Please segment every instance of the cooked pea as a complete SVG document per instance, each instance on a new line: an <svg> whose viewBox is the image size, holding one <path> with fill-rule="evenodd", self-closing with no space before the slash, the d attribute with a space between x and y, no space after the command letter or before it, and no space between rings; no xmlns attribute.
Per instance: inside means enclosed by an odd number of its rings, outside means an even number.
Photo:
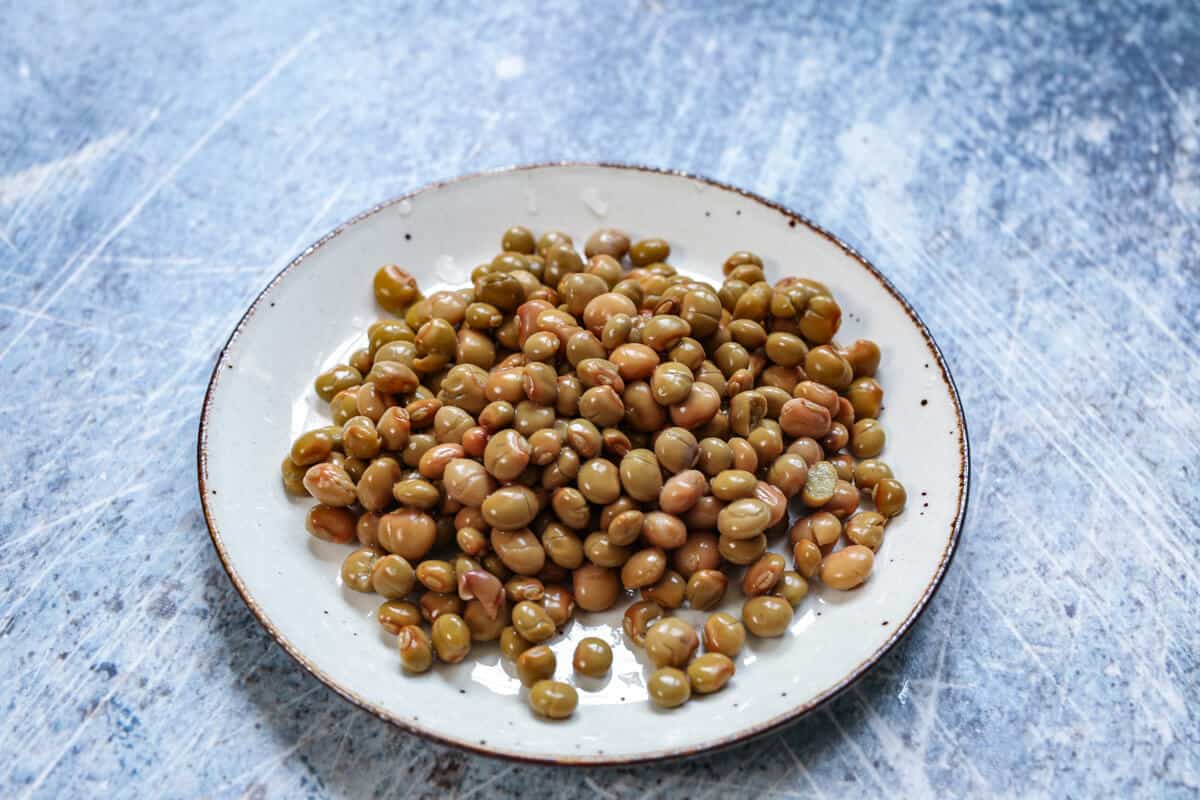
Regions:
<svg viewBox="0 0 1200 800"><path fill-rule="evenodd" d="M741 498L734 501L721 510L718 516L718 529L722 535L734 539L750 539L763 533L769 525L770 513L765 503L755 498Z"/></svg>
<svg viewBox="0 0 1200 800"><path fill-rule="evenodd" d="M886 463L877 459L867 459L856 464L854 468L854 482L858 488L867 491L872 491L881 479L894 477L891 469Z"/></svg>
<svg viewBox="0 0 1200 800"><path fill-rule="evenodd" d="M431 637L434 649L439 659L447 663L460 663L470 651L471 645L471 632L463 618L457 614L448 613L437 616L432 625L432 633Z"/></svg>
<svg viewBox="0 0 1200 800"><path fill-rule="evenodd" d="M347 587L360 592L369 592L373 591L372 582L372 573L377 562L384 554L380 549L364 547L351 552L343 562L341 570L342 581Z"/></svg>
<svg viewBox="0 0 1200 800"><path fill-rule="evenodd" d="M611 666L613 657L611 648L604 640L594 637L587 637L579 641L574 652L572 663L575 671L583 675L598 678L606 674Z"/></svg>
<svg viewBox="0 0 1200 800"><path fill-rule="evenodd" d="M502 629L499 639L499 646L502 654L511 660L516 661L520 655L533 646L519 634L513 626L509 625Z"/></svg>
<svg viewBox="0 0 1200 800"><path fill-rule="evenodd" d="M685 666L699 645L699 639L694 629L684 621L674 617L667 617L651 626L645 637L645 649L650 660L657 666Z"/></svg>
<svg viewBox="0 0 1200 800"><path fill-rule="evenodd" d="M851 446L854 456L865 459L877 456L883 449L885 442L885 432L877 420L870 418L862 418L854 423L851 438Z"/></svg>
<svg viewBox="0 0 1200 800"><path fill-rule="evenodd" d="M686 600L693 609L700 610L708 610L717 606L723 598L728 584L728 579L721 571L706 568L698 570L688 578L685 591Z"/></svg>
<svg viewBox="0 0 1200 800"><path fill-rule="evenodd" d="M735 665L731 658L721 652L709 652L700 656L687 666L687 673L692 690L700 694L708 694L718 691L724 687L735 673Z"/></svg>
<svg viewBox="0 0 1200 800"><path fill-rule="evenodd" d="M563 586L557 585L547 585L544 590L541 605L555 625L560 627L566 624L573 617L575 606L575 599L570 590ZM549 566L541 574L549 580ZM565 573L562 567L556 567L560 571ZM564 573L561 578L566 578Z"/></svg>
<svg viewBox="0 0 1200 800"><path fill-rule="evenodd" d="M617 574L613 570L593 563L584 565L573 572L573 583L575 600L583 610L595 612L607 610L615 604L621 590L621 586Z"/></svg>
<svg viewBox="0 0 1200 800"><path fill-rule="evenodd" d="M752 497L757 480L752 472L738 469L732 469L723 471L711 480L711 490L713 495L719 499L728 502Z"/></svg>
<svg viewBox="0 0 1200 800"><path fill-rule="evenodd" d="M410 593L415 586L416 574L407 559L395 554L380 557L374 562L370 576L371 589L385 598L394 600L402 598ZM451 591L447 588L439 591ZM454 584L451 580L451 589Z"/></svg>
<svg viewBox="0 0 1200 800"><path fill-rule="evenodd" d="M819 461L810 467L804 488L801 495L804 504L810 507L819 507L829 502L833 497L838 479L836 470L832 464L827 461Z"/></svg>
<svg viewBox="0 0 1200 800"><path fill-rule="evenodd" d="M822 507L823 511L829 512L839 519L843 520L851 516L858 508L860 501L860 492L853 484L839 479L835 482L834 496Z"/></svg>
<svg viewBox="0 0 1200 800"><path fill-rule="evenodd" d="M717 652L732 658L736 657L744 646L746 635L746 630L742 622L726 612L717 612L707 619L703 628L703 643L706 650L710 652Z"/></svg>
<svg viewBox="0 0 1200 800"><path fill-rule="evenodd" d="M772 591L780 580L786 569L786 562L783 556L775 553L766 553L748 568L743 578L742 587L744 594L748 597L766 594Z"/></svg>
<svg viewBox="0 0 1200 800"><path fill-rule="evenodd" d="M858 544L848 546L825 557L820 569L820 575L822 582L834 589L847 590L857 587L867 579L874 565L874 554L870 548Z"/></svg>
<svg viewBox="0 0 1200 800"><path fill-rule="evenodd" d="M545 564L545 552L538 538L529 529L507 530L494 528L490 538L492 550L509 570L520 575L531 576L540 572Z"/></svg>
<svg viewBox="0 0 1200 800"><path fill-rule="evenodd" d="M621 567L621 580L624 587L628 589L636 589L652 585L660 580L666 571L667 557L662 549L655 547L650 547L637 552L630 556Z"/></svg>
<svg viewBox="0 0 1200 800"><path fill-rule="evenodd" d="M809 587L807 579L796 571L784 571L781 576L774 593L785 600L795 609L808 593Z"/></svg>
<svg viewBox="0 0 1200 800"><path fill-rule="evenodd" d="M781 636L787 629L793 617L792 606L782 598L771 596L759 596L748 599L743 607L742 617L745 628L756 636L768 638Z"/></svg>
<svg viewBox="0 0 1200 800"><path fill-rule="evenodd" d="M675 708L688 701L691 694L691 686L686 673L677 668L668 666L657 669L648 677L647 688L650 699L657 705L664 708Z"/></svg>
<svg viewBox="0 0 1200 800"><path fill-rule="evenodd" d="M872 497L878 512L886 517L896 516L903 511L906 501L906 490L900 482L890 477L885 477L877 481L872 492Z"/></svg>
<svg viewBox="0 0 1200 800"><path fill-rule="evenodd" d="M718 548L721 555L731 563L739 565L750 565L766 551L767 545L766 535L760 534L752 538L744 539L737 539L722 535L718 538Z"/></svg>
<svg viewBox="0 0 1200 800"><path fill-rule="evenodd" d="M578 703L578 695L575 689L568 684L562 682L550 680L541 680L534 684L530 690L529 699L530 706L536 713L551 719L564 719L572 715Z"/></svg>
<svg viewBox="0 0 1200 800"><path fill-rule="evenodd" d="M356 529L356 521L353 512L343 507L335 507L319 504L312 507L306 515L306 528L315 538L340 544L348 543L355 537Z"/></svg>
<svg viewBox="0 0 1200 800"><path fill-rule="evenodd" d="M591 458L580 467L577 479L578 488L590 502L601 504L610 503L617 499L621 492L621 482L618 468L609 460L602 458Z"/></svg>
<svg viewBox="0 0 1200 800"><path fill-rule="evenodd" d="M416 279L405 270L395 265L389 265L380 268L374 276L373 287L376 300L384 309L393 313L400 313L415 301L419 296Z"/></svg>
<svg viewBox="0 0 1200 800"><path fill-rule="evenodd" d="M523 685L530 688L539 681L551 678L556 670L556 658L552 650L546 645L529 646L521 652L516 659L518 675Z"/></svg>
<svg viewBox="0 0 1200 800"><path fill-rule="evenodd" d="M644 599L651 600L668 609L675 609L682 606L686 598L686 580L678 573L672 570L667 570L658 581L651 585L642 588L641 593Z"/></svg>
<svg viewBox="0 0 1200 800"><path fill-rule="evenodd" d="M863 376L871 377L875 375L881 358L880 350L877 344L871 340L859 339L854 342L842 352L844 358L851 364L856 378Z"/></svg>
<svg viewBox="0 0 1200 800"><path fill-rule="evenodd" d="M794 542L793 555L796 569L802 577L811 578L817 573L822 559L822 555L819 545L813 539L801 539Z"/></svg>
<svg viewBox="0 0 1200 800"><path fill-rule="evenodd" d="M482 502L481 509L485 519L492 527L502 530L519 530L530 524L538 513L538 500L533 491L524 486L511 485L502 487L493 492Z"/></svg>
<svg viewBox="0 0 1200 800"><path fill-rule="evenodd" d="M621 461L619 472L621 484L627 494L636 500L643 502L656 501L663 486L662 472L655 454L651 450L635 449L628 452Z"/></svg>
<svg viewBox="0 0 1200 800"><path fill-rule="evenodd" d="M659 511L645 513L643 521L642 535L649 544L668 550L680 547L687 539L687 528L683 521L676 516Z"/></svg>
<svg viewBox="0 0 1200 800"><path fill-rule="evenodd" d="M402 665L406 671L414 673L422 673L429 670L433 662L433 653L428 636L420 626L415 624L408 624L400 628L397 634L397 644Z"/></svg>
<svg viewBox="0 0 1200 800"><path fill-rule="evenodd" d="M411 603L395 600L387 600L378 607L376 614L377 619L386 632L393 634L399 634L401 629L409 625L420 626L421 616L419 609Z"/></svg>
<svg viewBox="0 0 1200 800"><path fill-rule="evenodd" d="M845 453L840 453L828 458L829 462L833 464L837 472L839 480L850 482L854 482L854 471L857 461L852 455Z"/></svg>
<svg viewBox="0 0 1200 800"><path fill-rule="evenodd" d="M527 640L534 643L539 643L545 641L554 635L556 628L555 624L546 611L541 605L530 601L521 601L514 606L512 612L512 623L518 633Z"/></svg>
<svg viewBox="0 0 1200 800"><path fill-rule="evenodd" d="M402 556L411 562L418 561L431 550L436 540L437 526L433 518L419 510L406 508L383 515L379 520L378 539L381 546L389 552Z"/></svg>
<svg viewBox="0 0 1200 800"><path fill-rule="evenodd" d="M836 542L842 533L842 523L836 516L826 511L821 511L800 519L793 526L790 532L790 541L794 543L804 539L813 540L819 547L826 547Z"/></svg>

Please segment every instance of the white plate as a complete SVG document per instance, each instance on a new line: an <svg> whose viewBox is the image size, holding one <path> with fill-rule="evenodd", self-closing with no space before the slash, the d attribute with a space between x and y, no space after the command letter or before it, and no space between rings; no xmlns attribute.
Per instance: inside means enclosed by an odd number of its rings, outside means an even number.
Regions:
<svg viewBox="0 0 1200 800"><path fill-rule="evenodd" d="M849 685L894 645L930 600L954 551L967 497L967 435L954 386L930 334L901 296L875 269L834 237L785 209L742 191L692 176L614 165L564 164L509 169L434 185L373 209L329 234L301 254L263 291L240 322L218 360L205 402L199 438L199 481L202 501L214 544L237 589L269 633L303 666L345 698L407 730L488 754L551 763L620 763L688 755L744 739L795 719ZM736 249L752 249L764 257L769 280L793 273L817 278L832 287L845 313L839 340L867 337L882 343L880 378L886 390L887 460L909 492L908 509L890 524L870 582L849 594L817 588L800 606L790 630L782 639L751 642L738 659L737 675L725 690L670 712L659 711L646 700L644 661L624 643L619 610L579 617L555 644L559 677L580 686L580 708L569 721L552 723L535 718L494 645L479 646L466 662L414 677L402 674L393 642L372 619L377 599L341 587L338 566L349 548L317 541L304 532L305 502L284 495L277 466L295 435L328 419L312 388L312 377L365 343L364 329L381 314L372 300L371 277L380 264L398 263L412 271L424 290L467 285L469 270L496 253L500 232L514 224L568 231L579 244L597 227L614 225L637 237L660 235L672 243L671 263L719 283L723 258ZM569 666L574 642L588 634L610 640L616 655L610 679L577 682ZM698 623L704 615L684 610L682 616ZM735 590L726 609L737 612Z"/></svg>

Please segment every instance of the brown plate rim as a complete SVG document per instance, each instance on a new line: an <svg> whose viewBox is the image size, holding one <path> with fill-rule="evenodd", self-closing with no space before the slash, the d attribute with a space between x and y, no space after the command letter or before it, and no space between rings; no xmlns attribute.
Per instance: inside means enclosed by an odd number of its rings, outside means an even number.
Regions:
<svg viewBox="0 0 1200 800"><path fill-rule="evenodd" d="M908 632L924 612L941 583L957 549L969 501L970 467L969 436L958 390L941 351L924 321L904 296L885 275L855 249L814 221L754 192L687 171L606 161L550 161L508 166L463 174L451 179L436 181L378 204L335 227L292 259L257 295L220 350L206 390L199 422L197 445L198 488L205 522L217 555L239 595L270 637L305 670L347 701L405 731L433 741L482 755L530 764L558 766L625 766L687 758L738 745L786 726L837 698L879 662ZM684 178L739 195L780 213L791 223L801 224L830 241L859 263L898 301L933 352L944 384L951 394L959 430L959 504L939 565L919 600L889 638L872 654L857 665L841 681L808 702L796 706L766 722L703 745L653 751L629 756L538 756L510 751L440 734L407 722L342 686L309 661L272 623L254 600L229 560L208 500L207 475L208 413L230 348L270 290L315 251L356 224L393 205L452 184L509 173L560 167L579 167L636 171Z"/></svg>

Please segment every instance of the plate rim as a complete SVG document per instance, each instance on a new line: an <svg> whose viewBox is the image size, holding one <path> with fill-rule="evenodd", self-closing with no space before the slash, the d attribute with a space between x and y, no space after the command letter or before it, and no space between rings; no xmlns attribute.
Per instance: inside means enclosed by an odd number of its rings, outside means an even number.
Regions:
<svg viewBox="0 0 1200 800"><path fill-rule="evenodd" d="M968 507L971 471L969 435L959 391L941 350L925 322L904 295L873 263L842 239L804 215L759 194L706 176L681 170L622 162L561 160L516 164L471 172L427 183L409 192L387 199L344 221L298 253L259 291L220 349L205 392L198 425L197 448L197 483L205 525L218 557L233 586L262 628L299 666L347 702L405 731L439 744L455 747L483 756L534 765L592 767L626 766L684 759L733 747L786 727L833 701L857 683L908 634L941 586L958 547ZM949 391L959 428L958 504L946 546L936 569L916 604L887 640L826 691L762 723L701 745L691 745L623 756L540 756L488 746L433 731L395 716L382 707L344 687L320 669L278 631L250 593L227 555L208 497L207 476L208 416L224 365L228 360L229 350L268 294L281 280L317 250L358 223L390 207L447 186L499 175L551 168L598 168L680 177L742 196L784 216L792 226L801 224L821 236L858 262L900 305L933 352L943 384Z"/></svg>

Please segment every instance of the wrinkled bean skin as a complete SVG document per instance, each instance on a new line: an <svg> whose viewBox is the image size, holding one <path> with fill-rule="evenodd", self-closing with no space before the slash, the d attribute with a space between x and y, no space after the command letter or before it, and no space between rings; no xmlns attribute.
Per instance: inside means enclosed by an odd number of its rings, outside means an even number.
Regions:
<svg viewBox="0 0 1200 800"><path fill-rule="evenodd" d="M736 657L745 644L746 632L744 624L730 614L723 612L719 612L712 615L707 619L703 628L703 642L705 650L711 652L719 652L731 658Z"/></svg>
<svg viewBox="0 0 1200 800"><path fill-rule="evenodd" d="M578 703L578 695L575 689L568 684L562 682L550 680L541 680L534 684L530 690L529 701L531 707L536 713L551 719L564 719L572 715Z"/></svg>
<svg viewBox="0 0 1200 800"><path fill-rule="evenodd" d="M684 621L673 617L667 617L654 624L646 634L645 647L648 657L657 666L671 666L678 667L685 666L699 645L699 639L694 629Z"/></svg>

